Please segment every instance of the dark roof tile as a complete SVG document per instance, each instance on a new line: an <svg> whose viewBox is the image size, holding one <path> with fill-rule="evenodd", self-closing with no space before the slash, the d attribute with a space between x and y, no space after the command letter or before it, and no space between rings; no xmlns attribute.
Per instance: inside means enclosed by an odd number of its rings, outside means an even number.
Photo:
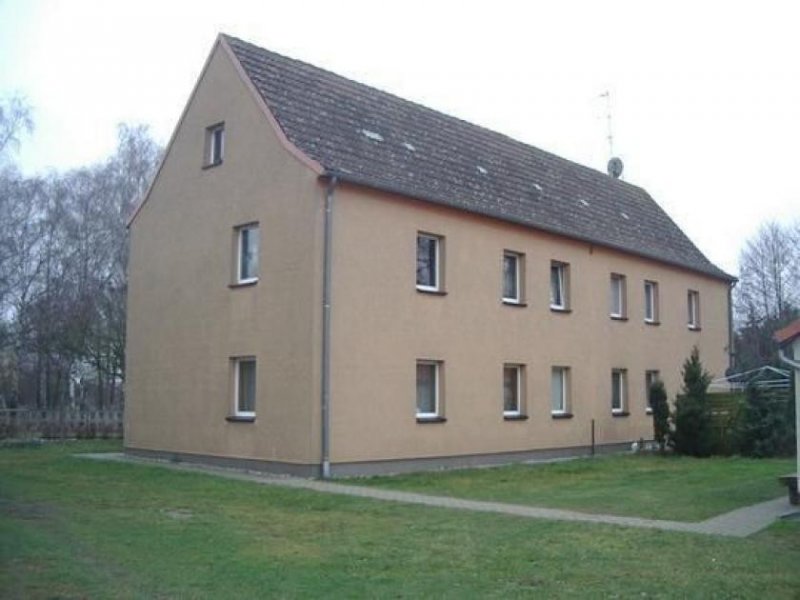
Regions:
<svg viewBox="0 0 800 600"><path fill-rule="evenodd" d="M734 279L712 264L643 189L499 134L293 59L287 58L232 37L224 37L288 138L298 148L341 179L603 245L670 263L728 280Z"/></svg>

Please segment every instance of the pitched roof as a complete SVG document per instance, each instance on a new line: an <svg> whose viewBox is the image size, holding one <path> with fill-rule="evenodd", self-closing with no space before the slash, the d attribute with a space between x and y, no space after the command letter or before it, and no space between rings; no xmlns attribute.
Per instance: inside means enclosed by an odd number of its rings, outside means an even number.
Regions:
<svg viewBox="0 0 800 600"><path fill-rule="evenodd" d="M274 53L229 36L223 36L290 142L339 179L547 231L652 258L727 280L735 279L711 263L643 189L502 135L307 64Z"/></svg>
<svg viewBox="0 0 800 600"><path fill-rule="evenodd" d="M800 337L800 319L797 319L783 328L775 332L773 337L778 344L782 346L788 344L798 337Z"/></svg>

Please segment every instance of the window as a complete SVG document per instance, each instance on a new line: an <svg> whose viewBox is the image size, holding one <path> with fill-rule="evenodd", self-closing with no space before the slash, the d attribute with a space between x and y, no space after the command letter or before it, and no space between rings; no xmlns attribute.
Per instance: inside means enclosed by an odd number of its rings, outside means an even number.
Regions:
<svg viewBox="0 0 800 600"><path fill-rule="evenodd" d="M645 322L650 323L657 323L659 319L658 312L658 286L657 282L651 281L645 281L644 284Z"/></svg>
<svg viewBox="0 0 800 600"><path fill-rule="evenodd" d="M513 304L521 304L523 300L522 279L523 263L523 254L506 251L503 256L503 302Z"/></svg>
<svg viewBox="0 0 800 600"><path fill-rule="evenodd" d="M626 279L624 275L618 274L611 274L610 283L610 317L617 319L624 319L626 316Z"/></svg>
<svg viewBox="0 0 800 600"><path fill-rule="evenodd" d="M613 369L611 381L612 385L612 389L611 406L613 414L623 415L626 414L627 398L627 371L623 369Z"/></svg>
<svg viewBox="0 0 800 600"><path fill-rule="evenodd" d="M564 415L568 414L568 381L569 369L566 367L553 367L551 373L551 413L554 415Z"/></svg>
<svg viewBox="0 0 800 600"><path fill-rule="evenodd" d="M503 412L504 416L509 417L521 416L523 413L522 403L523 397L523 365L506 364L503 369Z"/></svg>
<svg viewBox="0 0 800 600"><path fill-rule="evenodd" d="M234 403L235 415L239 417L255 417L256 390L256 363L255 359L251 357L234 359Z"/></svg>
<svg viewBox="0 0 800 600"><path fill-rule="evenodd" d="M441 237L420 233L417 237L417 289L423 291L441 291L441 269L440 265L441 261Z"/></svg>
<svg viewBox="0 0 800 600"><path fill-rule="evenodd" d="M224 148L224 123L220 123L206 129L206 166L213 166L221 164L223 160Z"/></svg>
<svg viewBox="0 0 800 600"><path fill-rule="evenodd" d="M699 292L691 290L687 294L688 308L688 325L689 329L697 330L700 329L700 301Z"/></svg>
<svg viewBox="0 0 800 600"><path fill-rule="evenodd" d="M237 228L237 268L236 283L240 284L253 283L258 281L259 264L259 228L258 224L250 224Z"/></svg>
<svg viewBox="0 0 800 600"><path fill-rule="evenodd" d="M551 309L558 310L567 310L568 306L568 282L569 266L565 263L552 261L550 271L550 303Z"/></svg>
<svg viewBox="0 0 800 600"><path fill-rule="evenodd" d="M659 380L660 374L658 370L647 370L645 374L645 397L646 409L648 413L652 413L652 407L650 401L650 390L653 384Z"/></svg>
<svg viewBox="0 0 800 600"><path fill-rule="evenodd" d="M417 402L416 415L418 419L433 419L441 417L440 408L440 369L441 363L434 361L417 361L416 369L417 391Z"/></svg>

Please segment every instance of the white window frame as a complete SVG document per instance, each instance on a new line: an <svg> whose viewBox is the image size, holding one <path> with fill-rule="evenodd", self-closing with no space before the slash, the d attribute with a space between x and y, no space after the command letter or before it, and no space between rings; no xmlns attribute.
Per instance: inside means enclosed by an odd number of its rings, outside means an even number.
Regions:
<svg viewBox="0 0 800 600"><path fill-rule="evenodd" d="M626 278L624 274L612 273L610 277L610 317L616 319L624 319L626 315ZM616 300L618 307L614 306ZM619 309L615 311L616 307Z"/></svg>
<svg viewBox="0 0 800 600"><path fill-rule="evenodd" d="M692 330L696 330L700 329L700 296L699 291L693 290L689 290L687 294L687 327Z"/></svg>
<svg viewBox="0 0 800 600"><path fill-rule="evenodd" d="M644 321L647 323L657 323L659 318L658 311L658 282L647 280L644 283L644 300L645 310ZM648 299L648 288L650 291L649 301Z"/></svg>
<svg viewBox="0 0 800 600"><path fill-rule="evenodd" d="M550 387L551 385L550 401L551 415L564 415L569 414L568 399L568 386L569 368L561 366L552 366L551 371ZM561 409L553 409L552 402L553 392L552 387L553 375L558 371L561 381Z"/></svg>
<svg viewBox="0 0 800 600"><path fill-rule="evenodd" d="M234 415L238 417L247 417L254 418L256 414L255 410L251 411L246 411L240 410L240 371L242 363L253 363L255 370L256 380L258 371L256 358L253 356L244 356L232 359L234 368ZM254 386L255 394L253 401L254 407L257 399L257 382Z"/></svg>
<svg viewBox="0 0 800 600"><path fill-rule="evenodd" d="M259 278L258 272L254 277L242 278L242 270L244 254L243 253L243 233L246 231L258 231L258 244L255 252L260 253L260 232L258 223L253 223L236 227L236 234L237 255L236 266L236 284L245 284L257 282ZM260 257L259 255L258 265L260 271Z"/></svg>
<svg viewBox="0 0 800 600"><path fill-rule="evenodd" d="M206 166L212 166L222 164L224 159L225 141L225 129L224 122L211 126L207 128L207 149ZM217 141L217 132L219 132L219 148ZM214 159L218 153L219 160Z"/></svg>
<svg viewBox="0 0 800 600"><path fill-rule="evenodd" d="M627 374L627 369L616 368L612 370L612 385L611 406L612 414L622 414L626 413L627 405L627 393L628 389ZM620 408L614 408L615 375L619 375L619 388Z"/></svg>
<svg viewBox="0 0 800 600"><path fill-rule="evenodd" d="M435 257L434 266L435 270L434 277L434 285L432 286L424 284L416 283L416 288L421 291L436 292L441 291L441 259L442 237L432 234L418 232L416 240L417 240L416 248L418 252L420 238L431 240L435 241ZM418 266L419 256L416 256L416 263Z"/></svg>
<svg viewBox="0 0 800 600"><path fill-rule="evenodd" d="M415 398L415 407L416 417L419 419L433 419L441 417L440 388L440 377L441 361L429 360L416 360L415 367L420 365L433 366L434 368L434 412L419 412L418 398ZM415 378L416 376L416 368L415 370Z"/></svg>
<svg viewBox="0 0 800 600"><path fill-rule="evenodd" d="M567 276L566 271L569 266L565 263L555 261L551 261L550 268L550 283L549 287L550 295L550 309L562 311L567 310L568 304L566 278ZM553 269L557 269L558 275L558 288L560 292L561 299L561 303L559 304L554 303L553 286L552 273Z"/></svg>
<svg viewBox="0 0 800 600"><path fill-rule="evenodd" d="M657 369L649 369L645 371L645 402L646 412L650 415L653 411L652 407L650 404L650 389L653 383L660 380L660 371ZM652 375L652 381L650 380Z"/></svg>
<svg viewBox="0 0 800 600"><path fill-rule="evenodd" d="M522 382L522 378L523 366L520 364L510 364L508 363L503 365L503 416L520 416L523 414L522 403L522 395L523 391ZM515 372L516 394L516 401L517 409L509 411L505 409L505 378L506 370L512 370Z"/></svg>
<svg viewBox="0 0 800 600"><path fill-rule="evenodd" d="M523 296L522 289L522 280L521 275L523 255L517 252L507 251L503 252L502 275L502 302L509 304L521 304ZM516 297L506 296L505 283L505 267L507 258L512 258L514 261Z"/></svg>

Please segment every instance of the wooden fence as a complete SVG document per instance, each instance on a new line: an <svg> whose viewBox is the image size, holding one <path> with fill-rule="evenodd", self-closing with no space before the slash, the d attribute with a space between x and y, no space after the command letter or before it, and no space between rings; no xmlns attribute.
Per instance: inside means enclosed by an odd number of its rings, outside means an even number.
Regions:
<svg viewBox="0 0 800 600"><path fill-rule="evenodd" d="M86 439L97 438L122 438L123 410L106 410L102 411L79 409L54 410L14 409L0 409L0 439L27 438L61 439L78 438Z"/></svg>

